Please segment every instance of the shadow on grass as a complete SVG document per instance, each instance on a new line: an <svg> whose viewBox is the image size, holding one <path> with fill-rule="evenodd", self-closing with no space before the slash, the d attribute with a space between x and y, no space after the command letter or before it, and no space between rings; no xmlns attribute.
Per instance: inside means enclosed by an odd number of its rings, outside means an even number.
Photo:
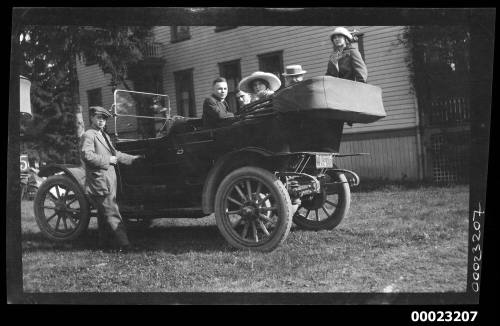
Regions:
<svg viewBox="0 0 500 326"><path fill-rule="evenodd" d="M400 190L413 189L425 188L434 187L441 187L446 188L461 185L467 186L470 183L448 182L435 182L431 180L399 180L377 179L362 179L359 185L351 188L351 192L365 192L388 189L402 189Z"/></svg>
<svg viewBox="0 0 500 326"><path fill-rule="evenodd" d="M130 228L127 232L131 243L139 247L135 252L139 253L153 251L161 251L175 254L193 251L200 252L227 251L233 250L220 234L217 226L170 226L168 227L153 227L140 229L134 228ZM91 229L78 239L70 242L58 242L47 239L41 232L33 233L23 234L22 239L23 251L69 251L92 250L102 250L98 246L98 234L96 229Z"/></svg>
<svg viewBox="0 0 500 326"><path fill-rule="evenodd" d="M127 232L131 243L141 248L135 252L161 251L176 254L194 251L199 252L232 251L238 250L229 245L220 233L216 225L198 226L180 226L128 227ZM98 245L98 234L97 229L90 229L78 239L73 241L61 242L54 241L47 238L40 232L32 233L26 233L22 235L22 241L23 251L62 251L101 250ZM300 232L310 233L315 231L305 230L294 225L292 225L290 233Z"/></svg>

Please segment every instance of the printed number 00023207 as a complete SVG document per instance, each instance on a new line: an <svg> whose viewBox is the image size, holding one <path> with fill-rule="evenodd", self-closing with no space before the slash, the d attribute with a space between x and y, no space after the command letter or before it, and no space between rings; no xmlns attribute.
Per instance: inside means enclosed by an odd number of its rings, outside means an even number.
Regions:
<svg viewBox="0 0 500 326"><path fill-rule="evenodd" d="M452 321L457 322L471 322L475 320L478 312L476 311L412 311L411 316L411 320L414 322L435 322L448 322Z"/></svg>
<svg viewBox="0 0 500 326"><path fill-rule="evenodd" d="M480 246L481 230L481 217L485 212L481 210L481 206L479 203L479 210L474 210L472 222L473 222L472 245L473 263L472 284L471 284L473 292L479 292L480 265L482 257L481 244ZM478 218L478 220L475 219Z"/></svg>

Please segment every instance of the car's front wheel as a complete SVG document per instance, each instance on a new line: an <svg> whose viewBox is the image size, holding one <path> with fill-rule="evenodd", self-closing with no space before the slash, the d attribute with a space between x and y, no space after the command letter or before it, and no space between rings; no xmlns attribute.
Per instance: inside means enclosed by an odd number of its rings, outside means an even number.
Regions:
<svg viewBox="0 0 500 326"><path fill-rule="evenodd" d="M77 239L81 234L87 230L90 219L90 210L88 202L82 189L68 177L63 175L54 175L46 179L37 191L34 202L35 219L40 229L45 236L52 240L61 241Z"/></svg>
<svg viewBox="0 0 500 326"><path fill-rule="evenodd" d="M288 192L280 180L273 173L258 167L244 167L235 170L225 177L218 188L215 199L215 216L218 228L223 236L232 246L242 249L249 249L261 251L272 251L285 240L290 230L292 219L292 206Z"/></svg>

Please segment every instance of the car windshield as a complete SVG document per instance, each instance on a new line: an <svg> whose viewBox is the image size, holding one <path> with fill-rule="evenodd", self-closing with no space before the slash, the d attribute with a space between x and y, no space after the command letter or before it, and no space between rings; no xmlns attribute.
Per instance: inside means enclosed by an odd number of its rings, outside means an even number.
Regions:
<svg viewBox="0 0 500 326"><path fill-rule="evenodd" d="M160 131L163 127L170 115L170 103L167 95L158 94L123 90L115 90L114 97L113 111L116 115L108 125L109 131L114 133L119 139L128 140L155 138L161 135Z"/></svg>

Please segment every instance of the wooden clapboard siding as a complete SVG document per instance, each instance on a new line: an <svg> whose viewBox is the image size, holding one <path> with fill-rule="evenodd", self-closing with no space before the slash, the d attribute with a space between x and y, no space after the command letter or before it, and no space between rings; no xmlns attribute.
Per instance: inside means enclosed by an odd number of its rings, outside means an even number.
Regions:
<svg viewBox="0 0 500 326"><path fill-rule="evenodd" d="M102 103L104 108L110 110L114 101L113 96L113 91L110 85L111 80L111 76L104 74L97 64L93 65L87 66L81 61L77 59L77 72L79 80L79 85L80 103L82 107L84 123L86 130L90 125L88 118L88 104L87 91L96 88L101 88L102 96ZM136 119L127 121L122 118L117 119L118 130L121 131L128 132L135 131L137 126L136 123L137 123ZM113 134L115 131L115 126L114 119L108 119L107 128L108 133ZM133 87L133 81L127 81L127 83ZM127 126L128 122L132 125Z"/></svg>
<svg viewBox="0 0 500 326"><path fill-rule="evenodd" d="M77 63L77 72L79 80L79 85L80 103L83 109L83 116L86 129L89 127L88 112L88 104L87 91L93 89L97 88L101 88L103 106L109 108L112 103L112 96L109 96L108 92L111 93L111 91L108 87L110 79L104 74L97 64L89 66L86 66L82 61L78 60Z"/></svg>
<svg viewBox="0 0 500 326"><path fill-rule="evenodd" d="M306 77L322 75L326 72L326 64L331 51L330 33L333 27L325 26L241 26L227 31L215 33L215 26L191 26L191 39L175 43L170 42L170 26L158 26L154 28L155 41L163 44L166 62L163 73L165 93L171 97L171 104L175 112L176 102L174 72L186 69L193 68L193 83L197 113L201 117L203 99L211 93L211 82L219 73L218 63L233 60L240 60L242 78L259 69L258 59L257 55L275 51L283 51L283 64L302 64L307 73ZM382 88L387 117L371 124L356 124L345 129L345 133L350 133L407 128L416 125L416 108L406 61L407 49L397 40L404 27L400 26L348 26L364 32L365 59L369 72L368 82ZM110 107L112 100L109 77L105 76L96 65L87 66L79 64L81 104L86 107L86 90L102 86L104 106Z"/></svg>
<svg viewBox="0 0 500 326"><path fill-rule="evenodd" d="M216 33L214 26L191 26L191 39L175 43L170 42L170 26L158 26L154 28L155 41L163 44L163 54L166 61L163 71L164 93L170 96L173 112L177 111L174 72L193 68L193 83L197 113L201 117L203 99L211 93L213 79L219 75L218 63L234 60L240 60L242 78L259 69L258 55L276 51L283 51L283 65L301 64L307 72L306 77L325 75L328 58L332 50L329 35L334 26L240 26L234 29ZM397 40L404 30L404 26L346 26L363 32L365 60L368 67L368 83L381 87L387 117L370 124L355 124L351 126L345 126L341 152L371 152L370 156L351 157L339 159L339 166L357 171L362 177L400 179L405 175L409 178L418 178L418 152L416 137L416 100L411 84L406 59L409 50ZM104 104L108 107L113 102L108 78L95 66L79 65L81 104L86 107L86 90L102 86ZM398 130L413 130L402 134Z"/></svg>
<svg viewBox="0 0 500 326"><path fill-rule="evenodd" d="M324 75L328 58L331 52L331 43L328 36L333 27L323 26L243 26L216 34L213 26L191 26L191 39L176 43L170 43L170 26L162 26L155 29L156 41L166 44L165 57L167 61L164 72L164 83L166 93L171 95L172 105L175 109L176 104L173 71L193 68L197 113L201 115L203 99L211 92L211 82L219 73L217 63L236 59L240 60L242 77L250 74L258 69L258 59L256 55L276 51L283 51L283 64L302 64L307 73L306 77ZM412 127L416 125L416 108L406 61L407 49L397 40L404 27L400 26L348 26L364 32L365 59L369 70L368 82L382 88L387 117L371 124L356 124L346 129L345 133L351 133Z"/></svg>
<svg viewBox="0 0 500 326"><path fill-rule="evenodd" d="M391 135L389 132L386 137L379 137L372 139L368 138L343 140L340 147L340 153L368 153L371 155L340 158L337 159L337 165L342 168L350 169L359 174L361 178L378 178L395 180L408 179L418 179L418 168L417 147L415 131L402 135Z"/></svg>

